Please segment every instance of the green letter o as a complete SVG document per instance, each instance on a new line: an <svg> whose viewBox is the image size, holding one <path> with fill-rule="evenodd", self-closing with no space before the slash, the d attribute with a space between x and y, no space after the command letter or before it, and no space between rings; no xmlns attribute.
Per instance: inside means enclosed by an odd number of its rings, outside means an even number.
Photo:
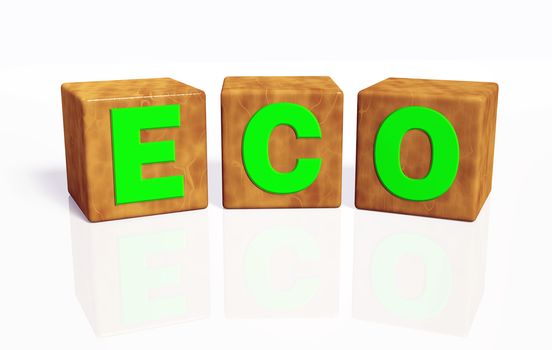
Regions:
<svg viewBox="0 0 552 350"><path fill-rule="evenodd" d="M376 136L374 148L374 161L377 174L384 187L391 193L400 198L415 201L423 201L435 199L445 193L452 185L457 175L459 160L459 145L457 136L453 126L442 114L431 108L415 106L411 106L398 109L392 113L383 121ZM407 132L415 129L420 130L427 134L431 143L432 151L432 159L429 171L425 177L421 179L408 178L402 171L400 157L401 142Z"/></svg>

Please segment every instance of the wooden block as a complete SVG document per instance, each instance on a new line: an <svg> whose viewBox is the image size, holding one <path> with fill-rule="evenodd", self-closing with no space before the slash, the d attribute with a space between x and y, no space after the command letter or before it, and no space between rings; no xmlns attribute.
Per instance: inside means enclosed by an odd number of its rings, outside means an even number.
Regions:
<svg viewBox="0 0 552 350"><path fill-rule="evenodd" d="M229 77L225 79L221 95L222 128L223 203L225 208L329 207L339 207L341 202L342 123L343 93L330 77Z"/></svg>
<svg viewBox="0 0 552 350"><path fill-rule="evenodd" d="M470 221L475 220L491 189L498 90L497 84L492 83L389 78L358 93L357 153L356 178L356 208ZM454 146L454 134L457 141Z"/></svg>
<svg viewBox="0 0 552 350"><path fill-rule="evenodd" d="M69 192L83 212L90 221L99 221L203 208L207 207L207 174L205 108L205 95L203 91L168 78L76 83L62 84L62 96L67 172Z"/></svg>

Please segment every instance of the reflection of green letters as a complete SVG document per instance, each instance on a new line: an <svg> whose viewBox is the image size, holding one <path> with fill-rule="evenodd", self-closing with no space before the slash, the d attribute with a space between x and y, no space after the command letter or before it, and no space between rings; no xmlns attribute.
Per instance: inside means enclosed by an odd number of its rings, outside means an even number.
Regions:
<svg viewBox="0 0 552 350"><path fill-rule="evenodd" d="M295 170L285 173L276 171L270 163L268 147L271 134L275 128L281 125L287 125L293 129L297 138L321 138L320 124L310 110L297 104L283 102L270 104L257 111L246 126L243 137L242 152L243 161L245 170L251 180L256 186L265 191L278 194L287 194L294 193L304 190L316 180L320 170L322 160L318 158L305 158L297 159Z"/></svg>
<svg viewBox="0 0 552 350"><path fill-rule="evenodd" d="M184 197L184 185L183 176L174 176L142 179L142 165L154 163L175 161L175 140L156 142L141 143L141 130L176 127L180 127L180 105L176 105L151 106L128 108L115 108L111 110L113 161L115 196L115 204L121 204L180 197Z"/></svg>
<svg viewBox="0 0 552 350"><path fill-rule="evenodd" d="M320 280L316 277L307 277L299 279L295 282L293 287L286 290L278 290L272 287L270 271L270 262L274 252L283 247L291 247L301 259L311 260L320 259L320 251L317 243L310 235L300 230L284 229L266 231L257 236L250 244L245 256L246 284L249 290L260 305L273 310L289 310L294 309L307 303L319 288Z"/></svg>
<svg viewBox="0 0 552 350"><path fill-rule="evenodd" d="M153 268L147 266L148 259L156 255L173 254L185 248L185 235L181 232L163 232L152 234L122 237L119 241L121 289L123 323L131 325L162 319L183 314L186 310L185 298L181 295L153 298L152 293L155 289L177 285L181 278L181 268L177 266L164 266Z"/></svg>
<svg viewBox="0 0 552 350"><path fill-rule="evenodd" d="M446 192L452 185L457 175L459 160L459 146L458 139L453 126L442 114L432 109L424 107L411 106L398 109L387 117L381 125L376 136L374 147L374 162L379 179L387 190L396 196L407 200L420 201L431 200L437 198ZM432 152L432 159L429 171L423 179L415 179L407 177L402 170L400 156L402 139L407 132L416 129L426 133L431 142Z"/></svg>
<svg viewBox="0 0 552 350"><path fill-rule="evenodd" d="M431 240L421 235L409 234L396 234L385 239L377 246L372 257L371 274L371 281L372 289L376 297L386 309L405 319L414 320L424 320L436 315L444 308L448 301L452 284L452 271L450 262L442 248ZM408 254L414 255L422 259L426 267L425 287L423 293L418 297L413 299L401 297L396 285L397 277L396 270L400 258Z"/></svg>

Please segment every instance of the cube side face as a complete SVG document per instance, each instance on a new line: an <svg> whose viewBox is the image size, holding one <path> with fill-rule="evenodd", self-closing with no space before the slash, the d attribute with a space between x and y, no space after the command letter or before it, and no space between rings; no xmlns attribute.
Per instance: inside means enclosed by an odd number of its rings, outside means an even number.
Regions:
<svg viewBox="0 0 552 350"><path fill-rule="evenodd" d="M498 85L494 84L493 83L491 91L486 97L485 102L485 106L483 132L484 149L486 153L481 159L481 163L480 167L481 171L482 185L480 193L478 206L480 210L484 204L486 199L490 193L492 186L492 180L494 160L495 137L496 133L496 125L498 101Z"/></svg>
<svg viewBox="0 0 552 350"><path fill-rule="evenodd" d="M482 170L482 159L489 159L489 133L484 130L490 125L485 94L455 94L455 85L462 82L450 82L452 87L450 93L432 94L423 94L401 88L394 91L379 91L369 88L359 93L358 100L356 202L357 208L461 220L472 221L476 218L482 205L481 198L489 172ZM421 201L413 201L400 198L392 194L382 185L374 166L374 143L382 122L397 109L408 106L419 106L431 108L443 114L454 128L458 139L460 155L458 170L454 182L445 193L433 200ZM401 143L401 167L405 175L412 178L424 178L432 163L432 153L430 141L424 132L413 130L406 134Z"/></svg>
<svg viewBox="0 0 552 350"><path fill-rule="evenodd" d="M341 203L342 131L343 94L339 91L328 92L321 90L301 90L223 89L221 96L222 117L223 203L225 208L339 207ZM277 171L285 173L293 171L299 158L322 158L321 167L316 180L305 189L295 193L287 194L270 193L258 187L252 182L245 169L242 154L242 149L244 134L247 125L258 110L268 105L281 102L293 103L307 108L317 119L322 135L320 139L297 138L293 129L286 125L277 126L272 132L268 144L268 153L271 165Z"/></svg>
<svg viewBox="0 0 552 350"><path fill-rule="evenodd" d="M125 96L102 99L94 99L82 100L83 114L85 177L87 181L88 199L88 212L84 212L88 219L92 222L205 208L208 202L207 191L207 167L205 111L205 96L203 92L179 93L169 88L165 93L155 95L143 90L143 97L126 98ZM113 109L177 105L179 112L179 127L144 128L140 131L140 145L158 145L166 141L174 143L174 161L164 162L156 159L151 162L145 162L140 167L142 180L183 176L183 195L172 198L135 201L121 204L116 202L112 119ZM159 93L159 86L153 78L152 82L156 87L156 93ZM132 80L128 88L132 90ZM153 115L154 121L157 116Z"/></svg>
<svg viewBox="0 0 552 350"><path fill-rule="evenodd" d="M84 155L85 151L84 138L84 129L83 108L82 104L65 85L61 87L63 118L67 180L68 190L75 201L84 213L88 213L88 197Z"/></svg>

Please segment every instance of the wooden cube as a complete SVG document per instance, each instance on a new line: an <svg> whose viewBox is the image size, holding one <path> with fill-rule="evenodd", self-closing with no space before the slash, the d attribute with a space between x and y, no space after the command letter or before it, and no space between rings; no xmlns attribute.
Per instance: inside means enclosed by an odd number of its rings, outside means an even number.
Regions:
<svg viewBox="0 0 552 350"><path fill-rule="evenodd" d="M492 83L390 78L361 91L358 96L356 187L356 208L470 221L475 220L491 189L498 90L497 84Z"/></svg>
<svg viewBox="0 0 552 350"><path fill-rule="evenodd" d="M75 83L62 84L62 96L68 187L70 194L91 222L203 208L207 207L207 167L206 150L205 95L202 91L169 78Z"/></svg>
<svg viewBox="0 0 552 350"><path fill-rule="evenodd" d="M229 77L225 79L221 95L222 129L223 204L225 208L331 207L339 207L341 202L342 126L343 93L330 77Z"/></svg>

